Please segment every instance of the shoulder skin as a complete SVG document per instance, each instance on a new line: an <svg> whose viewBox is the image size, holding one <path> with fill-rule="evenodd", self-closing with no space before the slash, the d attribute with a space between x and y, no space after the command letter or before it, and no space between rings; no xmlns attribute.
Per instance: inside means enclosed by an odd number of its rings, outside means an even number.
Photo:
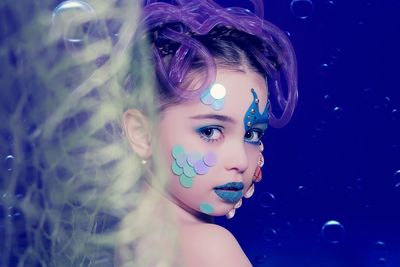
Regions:
<svg viewBox="0 0 400 267"><path fill-rule="evenodd" d="M185 225L181 230L181 253L180 257L183 262L183 267L219 267L223 266L238 267L251 267L252 265L240 246L235 237L226 229L218 225L205 223L203 224Z"/></svg>

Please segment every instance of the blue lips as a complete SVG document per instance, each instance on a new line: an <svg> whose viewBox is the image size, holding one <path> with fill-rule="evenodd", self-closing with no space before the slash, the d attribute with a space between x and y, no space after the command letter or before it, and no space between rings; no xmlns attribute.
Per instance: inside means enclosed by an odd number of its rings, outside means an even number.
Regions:
<svg viewBox="0 0 400 267"><path fill-rule="evenodd" d="M240 182L232 182L225 184L214 188L214 192L223 200L229 203L235 203L237 202L242 198L243 194L242 189L244 188L244 184Z"/></svg>

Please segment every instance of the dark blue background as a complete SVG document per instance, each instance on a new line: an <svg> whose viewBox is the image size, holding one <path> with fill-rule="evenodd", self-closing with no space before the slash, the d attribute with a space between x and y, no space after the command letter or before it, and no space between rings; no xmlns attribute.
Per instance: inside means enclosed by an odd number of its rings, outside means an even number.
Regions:
<svg viewBox="0 0 400 267"><path fill-rule="evenodd" d="M232 220L220 219L216 221L231 230L254 265L279 267L296 266L353 266L400 266L400 172L396 174L400 167L400 96L398 79L400 75L400 0L297 1L291 10L291 0L265 0L265 18L289 33L297 55L299 74L299 102L293 118L289 125L282 129L269 129L264 139L265 164L263 168L263 181L256 185L256 191L252 198L244 202ZM251 2L243 5L243 1L218 1L225 6L236 5L252 9ZM322 227L330 220L338 222L340 226Z"/></svg>
<svg viewBox="0 0 400 267"><path fill-rule="evenodd" d="M232 220L221 218L216 221L232 231L255 266L290 267L294 266L315 267L349 267L400 266L400 126L400 98L398 80L400 76L400 18L400 0L293 0L265 0L265 17L289 34L297 54L299 74L299 102L293 118L289 125L282 129L269 129L264 139L265 165L263 169L264 180L256 186L255 196L245 201ZM1 112L12 114L20 94L17 87L7 87L3 83L10 73L0 71L1 89ZM24 25L10 13L5 5L0 8L0 44ZM0 135L3 144L13 143L7 122L2 122ZM250 1L241 0L231 1L217 1L225 6L240 6L252 9ZM18 65L17 58L9 53L10 64ZM0 155L4 158L11 153L2 147ZM325 223L333 220L339 224L324 228ZM5 211L0 209L0 219L4 219ZM34 148L27 146L23 151L32 152ZM35 130L27 124L25 128L30 131ZM0 241L3 234L0 228ZM294 2L294 11L290 6Z"/></svg>

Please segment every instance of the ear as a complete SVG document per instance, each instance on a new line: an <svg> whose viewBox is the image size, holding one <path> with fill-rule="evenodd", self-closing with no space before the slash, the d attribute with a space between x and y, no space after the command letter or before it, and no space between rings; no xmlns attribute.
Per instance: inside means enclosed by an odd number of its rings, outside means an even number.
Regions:
<svg viewBox="0 0 400 267"><path fill-rule="evenodd" d="M134 151L139 157L143 159L147 159L151 156L152 152L151 141L151 129L149 120L139 110L135 109L127 109L123 114L122 122L123 126L124 132L131 146Z"/></svg>

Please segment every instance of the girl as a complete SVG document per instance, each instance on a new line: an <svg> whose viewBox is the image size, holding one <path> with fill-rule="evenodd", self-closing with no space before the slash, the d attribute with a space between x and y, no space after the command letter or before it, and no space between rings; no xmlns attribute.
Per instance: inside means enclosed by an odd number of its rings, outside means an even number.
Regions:
<svg viewBox="0 0 400 267"><path fill-rule="evenodd" d="M286 36L274 26L243 9L225 9L210 1L197 1L191 2L177 1L176 5L161 3L149 3L145 6L136 41L145 34L150 44L151 61L155 68L157 95L154 103L159 111L159 121L153 122L140 109L128 108L124 113L122 122L125 134L134 152L142 159L146 175L144 188L147 193L156 191L162 196L158 206L172 211L177 221L178 250L177 264L184 266L251 266L250 262L231 233L223 227L213 224L213 216L226 216L231 219L242 203L242 198L252 197L255 188L254 183L261 180L264 159L262 155L263 147L261 139L269 123L278 128L287 123L291 116L297 100L297 89L296 64L293 51ZM157 186L151 178L155 165L153 158L155 151L160 155L162 163L167 166L165 187ZM279 119L273 115L269 97L270 91L283 112ZM279 77L280 72L284 74L288 85L287 99L282 92ZM256 3L256 11L261 15L262 5ZM139 61L138 56L134 51L133 58Z"/></svg>
<svg viewBox="0 0 400 267"><path fill-rule="evenodd" d="M4 71L10 82L7 100L3 105L12 121L3 125L1 145L7 148L7 172L1 182L0 228L4 229L0 238L3 253L0 259L0 266L189 266L252 266L230 231L212 223L215 216L233 217L243 200L254 195L255 183L261 180L263 163L261 138L268 125L281 128L290 120L297 101L297 73L294 52L286 34L264 19L262 2L253 0L255 14L240 8L223 8L210 0L196 1L175 0L172 4L147 0L141 11L142 0L95 1L67 0L54 7L54 1L49 1L48 6L55 11L46 17L46 7L38 6L36 21L20 14L20 5L10 10L21 18L26 28L4 44L9 50ZM287 90L282 89L280 77L285 78ZM35 14L34 10L26 9L26 14Z"/></svg>

